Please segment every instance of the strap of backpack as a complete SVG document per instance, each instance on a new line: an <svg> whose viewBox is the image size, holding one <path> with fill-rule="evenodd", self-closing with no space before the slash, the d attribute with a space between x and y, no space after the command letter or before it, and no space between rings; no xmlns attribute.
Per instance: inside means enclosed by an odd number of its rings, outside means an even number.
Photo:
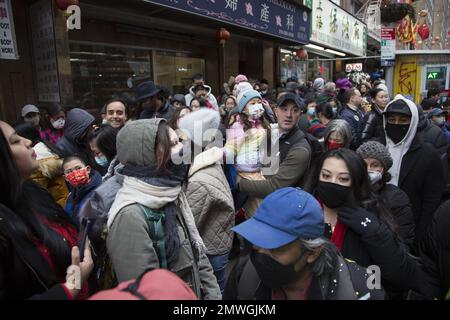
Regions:
<svg viewBox="0 0 450 320"><path fill-rule="evenodd" d="M164 238L164 223L165 217L164 212L160 211L155 212L149 208L139 204L142 211L147 222L148 227L150 235L152 241L160 262L160 267L164 269L168 269L167 263L166 250Z"/></svg>

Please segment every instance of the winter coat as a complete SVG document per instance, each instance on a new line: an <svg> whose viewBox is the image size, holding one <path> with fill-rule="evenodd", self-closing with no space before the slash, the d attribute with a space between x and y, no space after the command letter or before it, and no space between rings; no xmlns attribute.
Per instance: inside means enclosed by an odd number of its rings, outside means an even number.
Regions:
<svg viewBox="0 0 450 320"><path fill-rule="evenodd" d="M379 196L390 211L393 217L396 228L396 232L412 252L413 247L414 249L415 232L414 216L409 198L403 190L391 184L386 184L383 188L378 191Z"/></svg>
<svg viewBox="0 0 450 320"><path fill-rule="evenodd" d="M207 85L203 85L205 88L207 92L206 99L214 108L214 110L218 111L219 109L219 107L217 101L215 97L211 92L211 87ZM196 97L195 93L193 91L195 87L193 86L189 89L189 93L185 95L186 105L189 106L190 106L191 100Z"/></svg>
<svg viewBox="0 0 450 320"><path fill-rule="evenodd" d="M337 262L332 273L319 276L314 276L309 289L307 300L355 300L359 299L366 300L384 300L384 291L381 289L368 289L367 282L368 275L366 269L360 267L355 263L345 259L339 254L337 258ZM260 279L255 268L248 256L241 258L231 271L227 283L224 294L224 300L272 300L272 289L264 285Z"/></svg>
<svg viewBox="0 0 450 320"><path fill-rule="evenodd" d="M450 288L450 205L450 201L447 201L439 207L434 216L430 227L420 243L419 244L419 251L422 262L425 271L429 277L427 284L433 294L429 298L445 299L445 297Z"/></svg>
<svg viewBox="0 0 450 320"><path fill-rule="evenodd" d="M156 112L149 109L144 109L141 113L139 119L165 118L168 122L171 118L176 109L175 108L175 107L171 105L169 101L166 101L164 107L160 110Z"/></svg>
<svg viewBox="0 0 450 320"><path fill-rule="evenodd" d="M30 179L36 182L48 191L62 208L65 208L69 192L66 182L63 175L62 160L56 155L52 153L44 143L38 143L33 148L36 152L38 164L38 169L31 175Z"/></svg>
<svg viewBox="0 0 450 320"><path fill-rule="evenodd" d="M59 140L56 146L64 152L65 156L68 156L76 154L82 157L85 162L90 165L95 165L95 162L91 153L87 148L82 145L78 144L77 141L84 132L91 126L95 119L94 117L85 111L80 109L72 109L67 113L66 120L63 137Z"/></svg>
<svg viewBox="0 0 450 320"><path fill-rule="evenodd" d="M389 171L392 176L391 183L401 188L408 196L411 202L412 208L414 214L416 243L422 238L431 222L434 212L438 208L446 183L442 161L438 153L431 145L423 142L421 133L417 132L419 121L418 111L414 103L398 94L393 101L400 99L404 101L410 109L412 115L410 127L403 140L396 144L387 137L386 138L388 151L390 152L393 159L393 165ZM385 110L389 111L390 104L388 104ZM384 126L386 126L386 119L384 119Z"/></svg>
<svg viewBox="0 0 450 320"><path fill-rule="evenodd" d="M92 195L96 188L100 186L102 182L102 178L98 172L93 170L91 173L91 179L90 183L84 186L74 189L70 194L67 200L66 211L73 221L78 224L80 211L83 207L85 203Z"/></svg>
<svg viewBox="0 0 450 320"><path fill-rule="evenodd" d="M351 109L347 104L340 111L338 118L345 120L350 124L352 133L352 140L350 144L350 149L355 150L359 147L360 143L361 133L363 128L364 122L364 116L363 112L359 109L355 110Z"/></svg>
<svg viewBox="0 0 450 320"><path fill-rule="evenodd" d="M289 133L282 135L279 139L279 153L275 156L279 156L279 166L277 172L266 180L253 181L246 179L242 179L239 184L239 191L243 192L250 196L262 199L279 188L299 186L310 165L311 159L311 148L302 131L296 126ZM271 151L274 152L274 147Z"/></svg>
<svg viewBox="0 0 450 320"><path fill-rule="evenodd" d="M383 116L381 112L377 106L373 105L371 111L367 113L364 117L364 124L362 129L361 138L361 144L368 141L376 141L382 143L384 146L386 143L385 133L383 129Z"/></svg>
<svg viewBox="0 0 450 320"><path fill-rule="evenodd" d="M11 214L16 215L7 209L2 205L0 205L0 300L21 300L25 299L42 300L67 300L73 298L64 286L63 288L61 279L58 279L50 265L33 242L16 236L12 231L9 225L12 219L7 217ZM58 207L49 193L36 184L28 181L24 185L25 192L32 193L53 206ZM49 206L49 210L55 209ZM75 230L73 229L75 238Z"/></svg>
<svg viewBox="0 0 450 320"><path fill-rule="evenodd" d="M219 162L223 157L223 153L217 146L196 156L192 165L189 171L187 184L185 192L198 229L207 249L207 255L222 255L227 253L231 250L233 235L231 228L234 227L234 206L233 199L228 182L224 174L222 167Z"/></svg>

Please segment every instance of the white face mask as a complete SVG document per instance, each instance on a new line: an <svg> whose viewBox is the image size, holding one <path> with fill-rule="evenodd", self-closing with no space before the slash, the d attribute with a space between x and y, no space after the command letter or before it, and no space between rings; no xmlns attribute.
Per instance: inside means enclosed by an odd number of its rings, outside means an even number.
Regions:
<svg viewBox="0 0 450 320"><path fill-rule="evenodd" d="M54 128L59 130L60 129L64 128L65 124L65 119L61 118L55 121L52 121L51 123Z"/></svg>
<svg viewBox="0 0 450 320"><path fill-rule="evenodd" d="M264 107L261 105L263 104L254 104L248 106L248 117L249 115L250 119L255 120L259 119L264 113Z"/></svg>
<svg viewBox="0 0 450 320"><path fill-rule="evenodd" d="M368 173L370 180L371 184L375 184L380 181L381 181L383 174L377 171L369 171Z"/></svg>

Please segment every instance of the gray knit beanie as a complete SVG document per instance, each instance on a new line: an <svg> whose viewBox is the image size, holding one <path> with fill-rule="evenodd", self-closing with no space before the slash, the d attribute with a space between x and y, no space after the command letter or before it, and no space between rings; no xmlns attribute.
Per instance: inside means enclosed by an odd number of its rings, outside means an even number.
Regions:
<svg viewBox="0 0 450 320"><path fill-rule="evenodd" d="M118 159L122 165L145 166L156 164L156 143L157 133L160 122L167 121L164 119L156 118L154 119L146 119L134 121L127 124L121 129L117 136L116 142L117 154Z"/></svg>
<svg viewBox="0 0 450 320"><path fill-rule="evenodd" d="M364 159L368 158L372 158L378 160L383 164L385 171L389 170L393 164L393 160L387 148L382 144L378 142L374 141L368 141L363 144L358 148L356 152Z"/></svg>

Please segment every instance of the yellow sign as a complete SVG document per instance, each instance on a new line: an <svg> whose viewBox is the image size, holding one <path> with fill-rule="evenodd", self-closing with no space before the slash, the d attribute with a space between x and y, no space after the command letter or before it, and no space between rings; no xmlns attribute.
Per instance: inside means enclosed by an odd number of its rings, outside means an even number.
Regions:
<svg viewBox="0 0 450 320"><path fill-rule="evenodd" d="M420 102L420 86L421 70L420 65L417 64L416 56L409 56L398 56L395 67L394 84L394 95L401 94L406 97L418 103Z"/></svg>

